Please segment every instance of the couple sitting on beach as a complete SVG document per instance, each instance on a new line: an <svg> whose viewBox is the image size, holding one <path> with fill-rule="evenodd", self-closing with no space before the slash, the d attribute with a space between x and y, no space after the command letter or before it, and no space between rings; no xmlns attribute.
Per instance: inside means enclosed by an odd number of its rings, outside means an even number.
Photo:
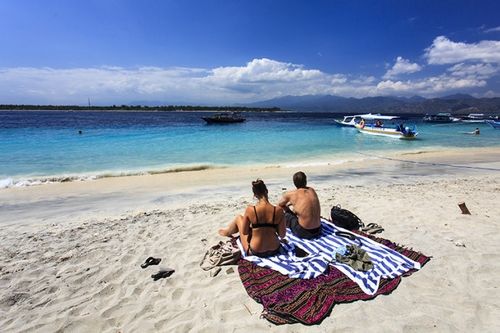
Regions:
<svg viewBox="0 0 500 333"><path fill-rule="evenodd" d="M296 172L293 177L296 190L285 193L277 206L273 206L268 199L268 189L262 180L252 181L252 191L259 202L254 206L247 206L244 215L239 215L225 228L219 230L220 235L229 237L234 234L239 233L241 243L247 254L262 257L274 256L280 252L281 243L286 235L286 227L290 228L293 234L300 238L311 239L321 235L320 205L317 195L313 188L307 186L307 176L302 172ZM294 211L290 210L289 206L293 206Z"/></svg>

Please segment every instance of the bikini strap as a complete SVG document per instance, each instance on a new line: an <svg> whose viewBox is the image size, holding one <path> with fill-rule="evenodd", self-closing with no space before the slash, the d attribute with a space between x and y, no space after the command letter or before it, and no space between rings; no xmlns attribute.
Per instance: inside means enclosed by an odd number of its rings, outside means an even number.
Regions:
<svg viewBox="0 0 500 333"><path fill-rule="evenodd" d="M259 224L258 216L257 215L256 206L253 206L256 219L256 220L255 224Z"/></svg>

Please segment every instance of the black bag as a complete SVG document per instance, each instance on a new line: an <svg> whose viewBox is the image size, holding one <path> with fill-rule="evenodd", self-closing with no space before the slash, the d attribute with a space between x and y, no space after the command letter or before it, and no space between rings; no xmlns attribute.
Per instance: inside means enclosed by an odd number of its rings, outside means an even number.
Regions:
<svg viewBox="0 0 500 333"><path fill-rule="evenodd" d="M335 225L348 230L359 230L359 228L364 226L364 224L359 217L358 217L353 213L346 209L342 209L340 205L332 206L331 213L331 220Z"/></svg>

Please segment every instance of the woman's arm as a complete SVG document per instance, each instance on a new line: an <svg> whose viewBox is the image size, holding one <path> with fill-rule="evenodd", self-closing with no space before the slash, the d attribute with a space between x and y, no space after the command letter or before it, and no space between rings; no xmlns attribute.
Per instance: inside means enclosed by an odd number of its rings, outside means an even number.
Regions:
<svg viewBox="0 0 500 333"><path fill-rule="evenodd" d="M250 206L248 206L245 211L244 215L243 216L242 230L239 232L245 235L248 235L250 231L250 223L249 214L252 214L253 212Z"/></svg>

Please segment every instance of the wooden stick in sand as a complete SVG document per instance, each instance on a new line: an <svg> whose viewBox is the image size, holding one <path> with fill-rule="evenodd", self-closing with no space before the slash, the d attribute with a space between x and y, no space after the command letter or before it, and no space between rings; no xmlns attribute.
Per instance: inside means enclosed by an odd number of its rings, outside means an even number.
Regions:
<svg viewBox="0 0 500 333"><path fill-rule="evenodd" d="M462 214L466 214L471 215L471 214L465 203L466 202L462 202L458 203L458 205L461 210Z"/></svg>

